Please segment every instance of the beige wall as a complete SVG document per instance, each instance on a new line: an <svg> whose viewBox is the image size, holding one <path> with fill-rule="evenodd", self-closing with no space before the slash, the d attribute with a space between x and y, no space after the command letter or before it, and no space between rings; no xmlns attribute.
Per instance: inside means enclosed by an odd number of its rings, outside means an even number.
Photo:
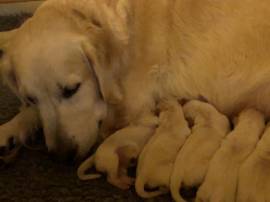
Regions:
<svg viewBox="0 0 270 202"><path fill-rule="evenodd" d="M22 12L30 12L30 13L34 12L36 8L40 5L42 1L34 1L36 2L20 3L14 3L4 4L0 4L0 15L7 15L14 14L18 14Z"/></svg>

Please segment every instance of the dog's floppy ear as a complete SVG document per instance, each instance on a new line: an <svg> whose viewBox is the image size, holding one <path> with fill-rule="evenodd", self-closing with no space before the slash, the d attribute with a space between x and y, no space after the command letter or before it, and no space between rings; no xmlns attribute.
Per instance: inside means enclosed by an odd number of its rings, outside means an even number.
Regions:
<svg viewBox="0 0 270 202"><path fill-rule="evenodd" d="M97 0L99 1L88 2L94 4L89 6L90 8L83 7L73 8L71 12L74 18L78 22L77 24L81 26L85 26L87 30L92 27L97 27L95 28L101 29L107 33L119 42L124 43L128 41L128 25L129 1L131 0ZM91 32L93 31L91 28Z"/></svg>
<svg viewBox="0 0 270 202"><path fill-rule="evenodd" d="M93 70L93 72L98 81L99 87L104 100L109 103L112 104L117 104L122 101L123 97L122 92L114 71L110 69L105 69L99 62L95 55L93 54L94 52L93 48L86 42L82 42L82 48L87 59L89 64Z"/></svg>
<svg viewBox="0 0 270 202"><path fill-rule="evenodd" d="M115 37L124 42L128 40L128 35L129 37L128 30L128 18L130 10L129 6L130 0L102 0L98 1L99 5L102 12L102 16L104 16L105 22L108 27L112 32L115 36Z"/></svg>

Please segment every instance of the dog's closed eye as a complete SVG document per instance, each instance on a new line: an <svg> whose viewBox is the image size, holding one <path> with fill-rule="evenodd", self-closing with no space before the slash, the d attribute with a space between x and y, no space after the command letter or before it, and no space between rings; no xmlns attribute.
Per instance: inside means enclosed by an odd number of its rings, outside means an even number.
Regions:
<svg viewBox="0 0 270 202"><path fill-rule="evenodd" d="M4 53L4 52L1 48L0 50L0 59L3 57Z"/></svg>
<svg viewBox="0 0 270 202"><path fill-rule="evenodd" d="M66 99L68 99L72 97L72 96L76 94L79 89L81 85L81 83L77 83L77 84L71 87L64 87L62 90L62 97Z"/></svg>
<svg viewBox="0 0 270 202"><path fill-rule="evenodd" d="M36 98L32 96L27 96L26 99L27 103L33 105L39 104L38 103L38 102L37 98Z"/></svg>

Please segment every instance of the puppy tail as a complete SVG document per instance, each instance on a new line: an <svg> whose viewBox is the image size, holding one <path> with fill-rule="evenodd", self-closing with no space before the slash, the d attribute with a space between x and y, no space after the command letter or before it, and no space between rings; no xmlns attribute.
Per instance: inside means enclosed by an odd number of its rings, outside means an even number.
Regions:
<svg viewBox="0 0 270 202"><path fill-rule="evenodd" d="M91 180L96 179L101 177L101 174L85 174L86 171L94 166L95 156L96 155L92 155L92 156L85 160L79 167L77 171L77 176L78 176L80 180Z"/></svg>
<svg viewBox="0 0 270 202"><path fill-rule="evenodd" d="M182 171L176 169L176 167L179 168L178 166L174 166L173 172L170 178L170 188L171 194L173 198L176 202L185 202L185 201L182 197L180 193L180 189L181 189L183 173L180 172Z"/></svg>
<svg viewBox="0 0 270 202"><path fill-rule="evenodd" d="M159 188L158 190L149 192L145 191L145 183L142 178L143 177L138 177L136 180L135 184L135 188L138 195L143 198L150 198L158 196L164 194L168 193L168 190L163 189Z"/></svg>

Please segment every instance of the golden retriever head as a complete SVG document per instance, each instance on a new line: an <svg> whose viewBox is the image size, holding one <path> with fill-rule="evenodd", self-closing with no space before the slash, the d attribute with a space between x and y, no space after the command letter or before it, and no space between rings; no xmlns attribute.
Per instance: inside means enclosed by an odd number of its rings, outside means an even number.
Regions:
<svg viewBox="0 0 270 202"><path fill-rule="evenodd" d="M69 0L52 0L45 3L22 27L8 35L3 34L6 43L2 44L4 54L1 59L1 70L3 78L20 99L24 103L35 106L39 109L48 150L61 155L76 150L76 157L84 156L96 141L99 130L99 123L106 118L106 112L107 104L121 102L122 94L117 79L119 62L113 58L121 50L121 46L125 44L127 39L123 27L125 19L120 4L124 6L123 1L105 1L83 0L79 1Z"/></svg>

